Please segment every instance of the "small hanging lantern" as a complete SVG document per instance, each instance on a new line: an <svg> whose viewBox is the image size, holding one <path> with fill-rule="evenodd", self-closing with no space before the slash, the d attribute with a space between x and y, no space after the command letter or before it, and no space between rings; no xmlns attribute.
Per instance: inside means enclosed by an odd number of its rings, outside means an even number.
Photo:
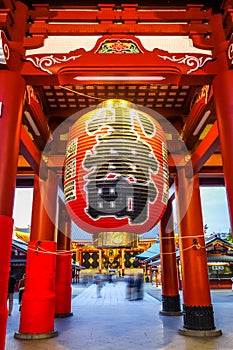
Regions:
<svg viewBox="0 0 233 350"><path fill-rule="evenodd" d="M72 220L82 229L91 233L96 233L104 231L123 231L139 233L143 233L153 228L160 220L166 208L168 196L168 165L166 141L164 133L159 123L148 114L140 110L133 104L123 100L114 99L106 101L98 105L96 109L84 115L76 121L70 129L66 152L64 180L64 192L67 210Z"/></svg>

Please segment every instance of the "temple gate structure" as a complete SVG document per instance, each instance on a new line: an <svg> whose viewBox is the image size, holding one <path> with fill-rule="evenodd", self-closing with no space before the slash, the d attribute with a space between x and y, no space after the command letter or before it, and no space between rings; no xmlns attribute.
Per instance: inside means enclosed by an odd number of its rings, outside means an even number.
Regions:
<svg viewBox="0 0 233 350"><path fill-rule="evenodd" d="M0 5L0 149L0 274L1 278L0 299L0 349L4 348L7 319L6 300L12 242L13 222L12 217L15 187L20 185L34 187L30 241L28 246L25 293L23 299L19 329L14 336L20 339L35 339L57 336L54 326L54 317L72 316L71 303L71 223L64 204L63 181L63 170L68 133L74 122L86 112L92 111L100 102L110 99L122 99L136 104L159 122L165 132L168 150L169 204L160 224L160 231L161 247L161 255L163 270L163 313L180 313L181 308L179 300L174 256L171 201L176 200L179 220L179 241L182 271L183 313L183 327L179 330L180 334L195 336L219 336L222 330L216 329L210 294L200 195L200 185L225 185L226 189L231 226L233 222L232 154L233 126L232 92L233 86L232 0L211 2L199 1L156 2L153 6L146 1L122 3L116 2L112 3L49 1L34 2L11 0L1 0ZM40 280L40 292L36 289ZM174 278L168 279L169 273Z"/></svg>

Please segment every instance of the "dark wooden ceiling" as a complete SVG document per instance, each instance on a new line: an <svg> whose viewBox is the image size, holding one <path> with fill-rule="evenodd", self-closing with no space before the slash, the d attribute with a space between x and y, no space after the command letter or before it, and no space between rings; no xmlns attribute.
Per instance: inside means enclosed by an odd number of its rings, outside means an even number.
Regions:
<svg viewBox="0 0 233 350"><path fill-rule="evenodd" d="M116 98L127 100L136 104L144 106L155 110L172 122L176 124L178 128L182 127L183 121L183 117L189 115L191 103L195 95L200 87L168 85L155 85L154 84L132 84L128 85L118 84L69 85L64 88L57 86L44 86L40 89L38 86L37 90L42 99L45 114L49 119L51 123L56 122L60 122L74 113L80 110L97 104L104 100Z"/></svg>

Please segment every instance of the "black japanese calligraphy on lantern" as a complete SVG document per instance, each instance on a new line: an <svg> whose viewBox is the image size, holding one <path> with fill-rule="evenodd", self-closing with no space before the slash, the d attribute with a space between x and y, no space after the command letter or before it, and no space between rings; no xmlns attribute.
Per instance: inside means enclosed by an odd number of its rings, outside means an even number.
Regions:
<svg viewBox="0 0 233 350"><path fill-rule="evenodd" d="M128 108L125 108L119 105L112 109L99 109L93 117L86 122L86 132L92 135L96 133L96 143L91 150L87 150L82 164L84 169L88 171L85 188L86 194L86 213L93 219L97 220L101 217L108 216L113 216L116 218L128 218L130 224L141 224L147 221L149 217L149 203L154 203L158 195L158 190L151 176L152 173L156 174L159 169L159 163L150 144L141 138L139 133L135 130L134 121L136 119L144 135L148 138L155 137L156 131L155 125L146 115L136 111L130 113Z"/></svg>

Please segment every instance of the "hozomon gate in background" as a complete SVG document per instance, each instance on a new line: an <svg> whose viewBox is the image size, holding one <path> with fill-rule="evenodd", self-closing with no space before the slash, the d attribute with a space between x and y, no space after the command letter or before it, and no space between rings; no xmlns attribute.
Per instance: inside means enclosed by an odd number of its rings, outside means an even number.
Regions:
<svg viewBox="0 0 233 350"><path fill-rule="evenodd" d="M15 335L18 339L33 339L57 336L54 326L54 317L71 316L71 221L64 204L63 187L63 170L67 137L70 127L82 115L92 110L102 101L110 99L123 99L136 104L159 122L165 132L168 152L169 201L160 223L162 279L162 313L168 315L180 315L180 309L174 241L172 200L176 199L179 217L179 242L182 272L184 326L179 331L182 335L215 336L222 334L215 326L208 281L208 276L199 186L203 184L226 186L231 225L233 218L232 164L231 166L233 133L232 116L232 1L220 1L212 6L206 0L199 4L179 1L173 6L161 3L152 7L140 1L136 4L99 4L92 2L78 3L52 2L29 5L23 1L2 1L1 3L0 22L1 37L0 44L0 165L0 225L1 229L0 244L2 287L0 291L0 347L4 348L7 317L6 301L13 227L12 216L15 186L34 186L31 231L26 270L26 286L22 307L19 330Z"/></svg>

